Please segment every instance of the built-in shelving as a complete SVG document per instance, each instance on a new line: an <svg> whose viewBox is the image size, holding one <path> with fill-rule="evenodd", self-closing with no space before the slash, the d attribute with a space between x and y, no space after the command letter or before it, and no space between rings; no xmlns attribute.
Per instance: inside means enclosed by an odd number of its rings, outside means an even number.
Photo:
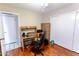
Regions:
<svg viewBox="0 0 79 59"><path fill-rule="evenodd" d="M20 29L21 27L21 31L23 31L34 30L36 31L36 26L21 26Z"/></svg>

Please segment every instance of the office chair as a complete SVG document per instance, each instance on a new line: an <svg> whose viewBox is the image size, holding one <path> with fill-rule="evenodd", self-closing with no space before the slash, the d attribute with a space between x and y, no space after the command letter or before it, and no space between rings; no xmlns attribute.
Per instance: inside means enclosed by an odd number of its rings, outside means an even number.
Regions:
<svg viewBox="0 0 79 59"><path fill-rule="evenodd" d="M43 57L42 48L41 50L40 40L36 40L38 41L34 41L33 44L32 51L34 54L35 57L36 55L37 54L41 54Z"/></svg>
<svg viewBox="0 0 79 59"><path fill-rule="evenodd" d="M41 47L43 51L47 49L48 47L49 42L48 39L45 38L45 32L42 32L41 35L41 40L40 38L41 43L39 44L43 47Z"/></svg>
<svg viewBox="0 0 79 59"><path fill-rule="evenodd" d="M42 51L44 51L43 47L42 46L44 43L44 46L49 45L47 44L48 42L45 38L45 32L42 30L37 30L37 33L41 33L39 35L40 40L34 41L33 43L32 52L34 52L35 57L37 53L38 54L41 53L39 54L43 55Z"/></svg>

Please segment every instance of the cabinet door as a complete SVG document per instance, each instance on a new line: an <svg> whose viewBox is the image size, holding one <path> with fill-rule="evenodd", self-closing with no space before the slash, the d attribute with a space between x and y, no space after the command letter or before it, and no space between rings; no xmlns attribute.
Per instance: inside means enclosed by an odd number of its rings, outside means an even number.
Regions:
<svg viewBox="0 0 79 59"><path fill-rule="evenodd" d="M79 53L79 13L77 13L76 16L75 28L74 35L73 46L73 50Z"/></svg>
<svg viewBox="0 0 79 59"><path fill-rule="evenodd" d="M41 25L41 29L45 32L45 36L49 41L50 39L50 23L43 23Z"/></svg>
<svg viewBox="0 0 79 59"><path fill-rule="evenodd" d="M61 14L56 16L51 19L51 39L54 39L55 43L64 47L65 48L72 50L72 46L73 36L74 27L75 19L75 13L73 12L69 13L67 13Z"/></svg>
<svg viewBox="0 0 79 59"><path fill-rule="evenodd" d="M0 17L0 39L4 38L3 37L3 32L2 23L1 14Z"/></svg>

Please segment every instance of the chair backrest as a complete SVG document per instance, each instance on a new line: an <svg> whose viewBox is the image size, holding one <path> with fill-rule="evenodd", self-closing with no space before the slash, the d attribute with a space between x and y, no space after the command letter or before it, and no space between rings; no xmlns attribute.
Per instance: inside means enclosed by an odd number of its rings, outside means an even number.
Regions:
<svg viewBox="0 0 79 59"><path fill-rule="evenodd" d="M41 33L39 34L40 38L39 45L40 46L44 43L45 37L45 32L42 30L37 30L37 33ZM37 44L38 44L38 43L37 42Z"/></svg>
<svg viewBox="0 0 79 59"><path fill-rule="evenodd" d="M36 49L40 48L40 41L35 41L34 40L32 49L36 50Z"/></svg>
<svg viewBox="0 0 79 59"><path fill-rule="evenodd" d="M40 35L40 41L41 41L40 45L42 45L44 43L45 37L45 32L42 32Z"/></svg>
<svg viewBox="0 0 79 59"><path fill-rule="evenodd" d="M43 32L43 30L39 29L38 28L37 33Z"/></svg>
<svg viewBox="0 0 79 59"><path fill-rule="evenodd" d="M40 38L41 42L41 46L44 42L45 47L47 44L48 46L48 42L49 42L47 38L46 40L45 33L46 32L42 32L41 35L41 40Z"/></svg>

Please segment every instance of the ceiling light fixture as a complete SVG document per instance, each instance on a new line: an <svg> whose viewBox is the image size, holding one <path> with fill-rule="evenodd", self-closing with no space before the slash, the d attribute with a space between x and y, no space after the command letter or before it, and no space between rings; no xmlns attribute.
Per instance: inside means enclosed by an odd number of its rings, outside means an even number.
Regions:
<svg viewBox="0 0 79 59"><path fill-rule="evenodd" d="M45 9L48 5L48 3L44 3L40 4L40 5L42 13L43 11L44 13Z"/></svg>
<svg viewBox="0 0 79 59"><path fill-rule="evenodd" d="M45 8L46 7L48 6L48 3L41 3L41 7Z"/></svg>

